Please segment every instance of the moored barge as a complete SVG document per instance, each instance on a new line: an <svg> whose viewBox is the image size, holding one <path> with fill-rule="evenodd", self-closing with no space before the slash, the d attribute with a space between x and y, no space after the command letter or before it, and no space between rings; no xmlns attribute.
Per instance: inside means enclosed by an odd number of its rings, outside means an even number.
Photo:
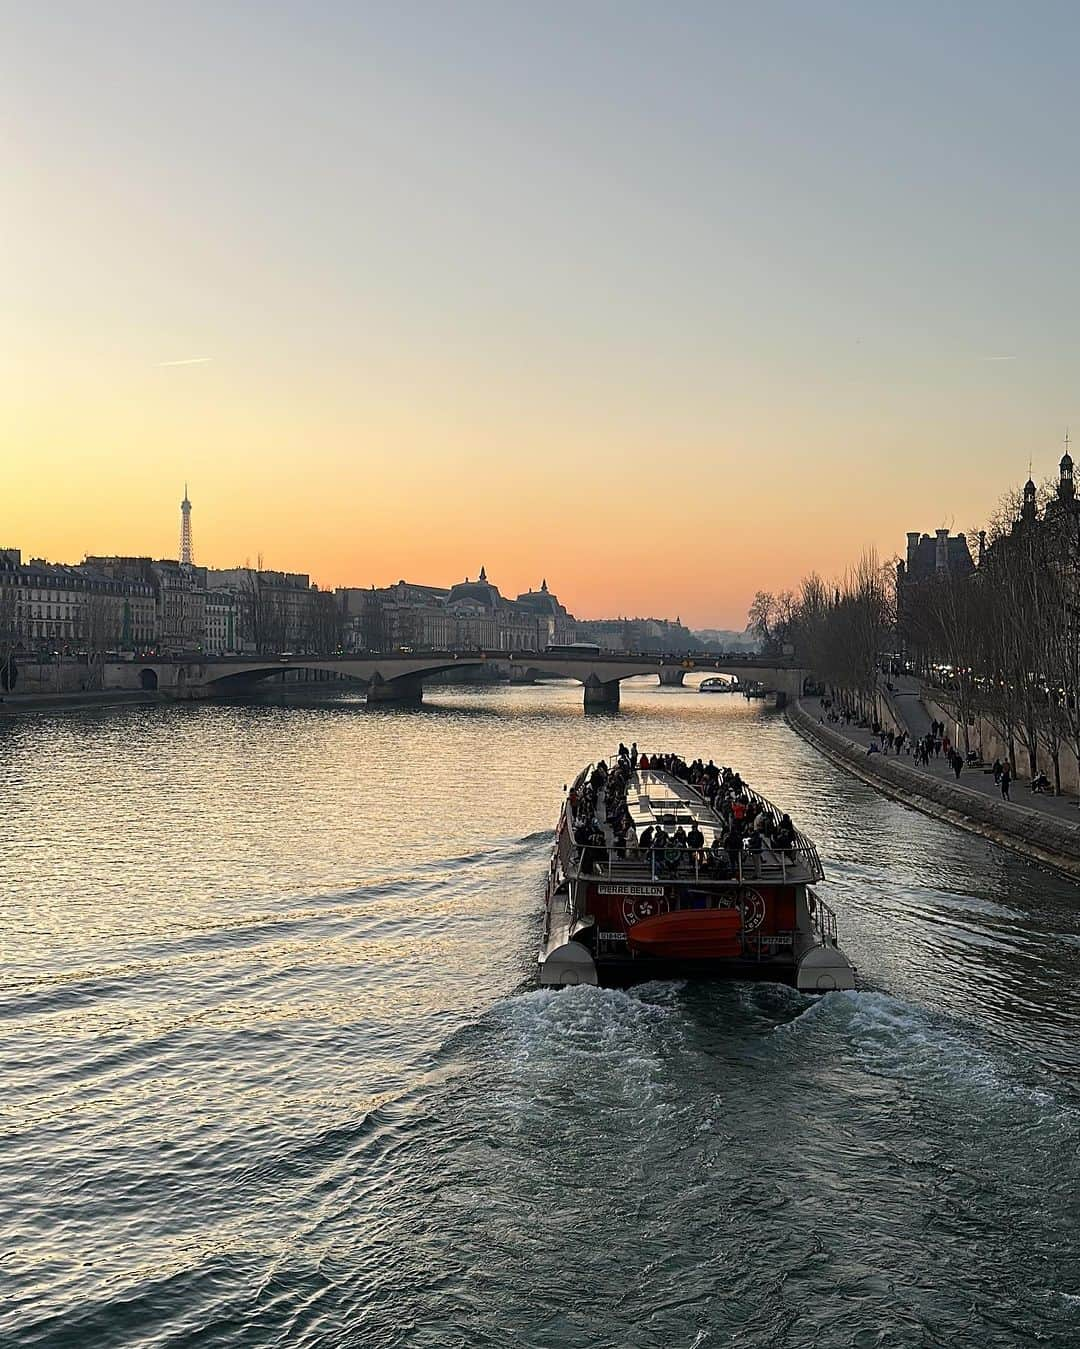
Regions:
<svg viewBox="0 0 1080 1349"><path fill-rule="evenodd" d="M675 755L640 761L625 755L585 767L564 799L547 880L545 930L538 958L541 985L597 984L626 985L654 979L697 977L783 982L810 993L855 988L855 969L838 944L835 915L812 888L825 877L817 850L773 805L728 771L696 764L693 771Z"/></svg>

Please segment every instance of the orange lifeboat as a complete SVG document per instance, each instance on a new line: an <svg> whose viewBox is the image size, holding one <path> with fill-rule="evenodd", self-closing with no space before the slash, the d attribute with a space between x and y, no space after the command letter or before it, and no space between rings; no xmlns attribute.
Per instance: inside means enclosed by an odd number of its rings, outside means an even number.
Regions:
<svg viewBox="0 0 1080 1349"><path fill-rule="evenodd" d="M741 935L742 919L740 912L732 907L707 910L683 910L660 914L641 920L627 930L628 945L639 954L672 959L710 959L739 957L742 953Z"/></svg>

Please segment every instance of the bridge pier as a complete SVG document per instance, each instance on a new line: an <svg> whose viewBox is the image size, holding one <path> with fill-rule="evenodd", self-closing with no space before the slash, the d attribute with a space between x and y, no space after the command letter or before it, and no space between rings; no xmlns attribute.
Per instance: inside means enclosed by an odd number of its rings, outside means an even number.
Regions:
<svg viewBox="0 0 1080 1349"><path fill-rule="evenodd" d="M620 704L620 684L618 679L602 683L595 675L591 675L584 685L584 706L586 710L593 710L612 711L617 710Z"/></svg>
<svg viewBox="0 0 1080 1349"><path fill-rule="evenodd" d="M412 706L419 706L423 700L423 685L421 677L417 675L407 675L387 680L376 674L367 688L366 699L367 704L388 704Z"/></svg>
<svg viewBox="0 0 1080 1349"><path fill-rule="evenodd" d="M662 666L659 672L660 687L683 687L686 670L682 667Z"/></svg>

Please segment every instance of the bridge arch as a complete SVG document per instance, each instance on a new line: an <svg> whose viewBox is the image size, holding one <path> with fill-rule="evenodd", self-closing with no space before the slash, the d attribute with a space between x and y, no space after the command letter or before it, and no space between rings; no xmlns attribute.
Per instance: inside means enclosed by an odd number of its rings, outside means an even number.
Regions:
<svg viewBox="0 0 1080 1349"><path fill-rule="evenodd" d="M287 670L300 669L328 672L344 680L366 685L368 703L418 703L422 701L424 677L450 670L473 667L480 668L487 660L483 657L451 654L426 658L402 656L343 657L337 658L302 657L275 660L266 658L216 662L209 662L204 666L203 687L211 693L250 687Z"/></svg>

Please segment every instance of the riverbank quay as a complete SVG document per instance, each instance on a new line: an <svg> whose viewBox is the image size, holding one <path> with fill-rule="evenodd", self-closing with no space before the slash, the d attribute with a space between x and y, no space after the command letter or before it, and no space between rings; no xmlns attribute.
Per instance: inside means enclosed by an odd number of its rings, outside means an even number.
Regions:
<svg viewBox="0 0 1080 1349"><path fill-rule="evenodd" d="M74 711L100 707L171 703L173 699L163 694L130 690L74 691L58 693L3 694L0 698L0 718L39 711L69 710Z"/></svg>
<svg viewBox="0 0 1080 1349"><path fill-rule="evenodd" d="M1025 786L1025 801L1003 801L991 774L980 767L966 766L958 782L945 760L931 760L930 767L916 767L910 757L869 753L872 732L856 727L826 723L820 698L804 698L788 706L784 714L789 725L828 759L890 797L931 816L985 837L1080 881L1080 810L1067 798L1031 794Z"/></svg>

